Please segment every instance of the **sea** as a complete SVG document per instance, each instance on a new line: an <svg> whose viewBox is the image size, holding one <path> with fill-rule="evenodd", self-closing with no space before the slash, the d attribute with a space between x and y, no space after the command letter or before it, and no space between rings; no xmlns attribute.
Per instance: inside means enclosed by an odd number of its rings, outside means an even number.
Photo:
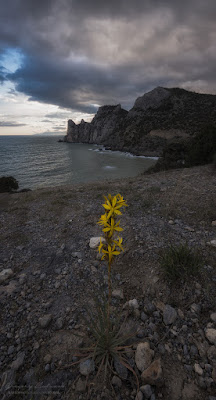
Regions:
<svg viewBox="0 0 216 400"><path fill-rule="evenodd" d="M102 146L76 143L57 142L62 137L54 136L42 136L38 135L14 136L9 135L7 136L0 136L0 176L13 176L18 181L20 189L28 188L33 189L71 184L101 181L118 178L133 177L143 172L155 163L157 158L152 158L141 156L133 156L132 154L115 151L105 150Z"/></svg>

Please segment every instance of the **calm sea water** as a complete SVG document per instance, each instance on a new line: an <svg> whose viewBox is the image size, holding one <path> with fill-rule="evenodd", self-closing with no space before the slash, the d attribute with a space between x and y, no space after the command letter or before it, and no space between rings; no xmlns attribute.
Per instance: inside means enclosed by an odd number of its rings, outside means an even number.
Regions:
<svg viewBox="0 0 216 400"><path fill-rule="evenodd" d="M20 188L29 188L34 189L49 186L57 186L67 184L90 182L107 179L130 177L135 176L142 172L155 163L155 159L140 157L136 157L120 152L100 151L98 146L85 144L61 143L58 142L59 137L53 136L0 136L0 176L13 176L18 180Z"/></svg>

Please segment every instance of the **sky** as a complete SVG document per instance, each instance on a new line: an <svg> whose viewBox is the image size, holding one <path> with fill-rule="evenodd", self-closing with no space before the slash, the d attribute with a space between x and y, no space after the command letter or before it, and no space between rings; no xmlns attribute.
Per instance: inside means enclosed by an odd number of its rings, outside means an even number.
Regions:
<svg viewBox="0 0 216 400"><path fill-rule="evenodd" d="M39 134L52 133L65 134L69 117L78 123L83 119L90 122L99 106L110 104L121 104L124 109L131 109L136 98L158 86L169 87L180 87L198 92L216 94L216 0L210 0L87 0L8 0L1 2L0 25L0 135L19 134Z"/></svg>

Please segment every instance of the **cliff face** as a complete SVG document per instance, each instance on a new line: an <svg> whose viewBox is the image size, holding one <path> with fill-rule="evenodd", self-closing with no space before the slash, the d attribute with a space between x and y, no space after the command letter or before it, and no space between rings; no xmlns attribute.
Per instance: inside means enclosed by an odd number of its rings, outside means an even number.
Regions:
<svg viewBox="0 0 216 400"><path fill-rule="evenodd" d="M68 120L68 129L64 141L102 144L115 150L129 151L136 154L153 155L161 155L163 149L167 141L175 139L189 137L199 132L208 124L216 124L216 95L200 94L177 88L169 89L158 87L138 98L130 111L123 110L120 105L100 107L97 113L90 124L82 120L77 126L72 120Z"/></svg>
<svg viewBox="0 0 216 400"><path fill-rule="evenodd" d="M97 113L90 124L82 120L80 124L77 125L71 120L68 121L68 126L67 135L65 140L69 142L74 142L91 143L102 144L110 146L114 143L120 146L121 138L120 132L124 123L126 117L128 113L128 111L122 109L120 105L114 106L103 106L99 108Z"/></svg>

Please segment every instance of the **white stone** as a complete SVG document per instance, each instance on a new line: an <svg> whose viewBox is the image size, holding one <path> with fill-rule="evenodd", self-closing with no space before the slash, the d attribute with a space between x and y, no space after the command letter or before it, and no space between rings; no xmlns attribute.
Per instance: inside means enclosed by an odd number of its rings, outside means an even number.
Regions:
<svg viewBox="0 0 216 400"><path fill-rule="evenodd" d="M209 244L214 247L216 247L216 239L214 239L210 241Z"/></svg>
<svg viewBox="0 0 216 400"><path fill-rule="evenodd" d="M212 222L212 226L216 226L216 220L215 220L213 221Z"/></svg>
<svg viewBox="0 0 216 400"><path fill-rule="evenodd" d="M10 269L4 269L4 270L0 272L0 284L4 282L10 277L14 274L13 273L12 269L8 268Z"/></svg>
<svg viewBox="0 0 216 400"><path fill-rule="evenodd" d="M90 241L89 244L90 248L94 249L98 247L100 244L100 240L103 242L105 242L105 239L102 237L92 237L91 239L90 237Z"/></svg>
<svg viewBox="0 0 216 400"><path fill-rule="evenodd" d="M137 299L131 299L133 300L129 300L128 304L130 308L137 309L139 309L139 307Z"/></svg>

